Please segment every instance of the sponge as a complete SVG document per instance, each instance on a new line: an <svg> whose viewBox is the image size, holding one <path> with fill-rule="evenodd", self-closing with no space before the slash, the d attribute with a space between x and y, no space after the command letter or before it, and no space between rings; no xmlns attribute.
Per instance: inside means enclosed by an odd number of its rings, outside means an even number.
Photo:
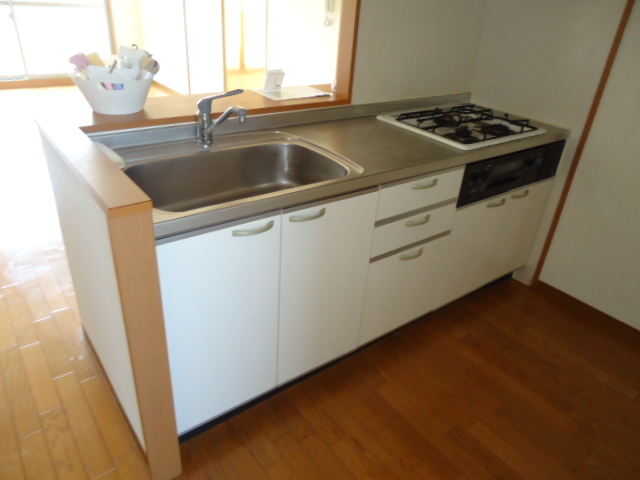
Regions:
<svg viewBox="0 0 640 480"><path fill-rule="evenodd" d="M94 52L87 55L90 61L90 64L96 66L100 66L104 67L105 65L104 61L102 59L98 54Z"/></svg>

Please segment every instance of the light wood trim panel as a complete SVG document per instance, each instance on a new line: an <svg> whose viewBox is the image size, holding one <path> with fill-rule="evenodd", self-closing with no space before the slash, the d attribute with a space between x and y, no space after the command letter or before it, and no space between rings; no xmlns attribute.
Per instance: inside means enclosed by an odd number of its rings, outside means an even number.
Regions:
<svg viewBox="0 0 640 480"><path fill-rule="evenodd" d="M360 0L343 0L341 16L340 20L339 45L336 76L336 95L339 97L346 97L349 104L352 98L353 76L354 69L360 7Z"/></svg>
<svg viewBox="0 0 640 480"><path fill-rule="evenodd" d="M109 227L119 288L143 427L148 465L153 479L166 480L176 477L181 473L181 465L172 392L160 289L151 212L145 212L130 216L109 219Z"/></svg>
<svg viewBox="0 0 640 480"><path fill-rule="evenodd" d="M74 84L72 79L68 77L64 77L60 78L37 78L20 80L0 81L0 90L13 89L38 88L69 86L73 86Z"/></svg>
<svg viewBox="0 0 640 480"><path fill-rule="evenodd" d="M147 98L143 111L128 115L105 115L92 112L88 106L84 112L79 112L78 119L83 131L87 133L93 133L106 131L181 123L196 122L197 102L208 94L198 95L189 95L154 97ZM230 106L240 105L249 110L249 115L273 113L303 109L344 105L350 103L347 95L337 94L331 97L320 97L279 101L273 101L253 91L247 90L242 94L224 98L215 101L213 107L214 116L219 115ZM314 87L330 91L330 85L317 85Z"/></svg>
<svg viewBox="0 0 640 480"><path fill-rule="evenodd" d="M47 140L48 147L53 149L66 164L76 178L96 201L107 214L111 218L137 214L144 211L151 211L152 207L151 200L129 178L125 176L115 164L105 156L81 130L62 124L54 122L38 122L42 136Z"/></svg>
<svg viewBox="0 0 640 480"><path fill-rule="evenodd" d="M606 63L590 110L575 153L573 162L570 168L559 203L557 208L532 281L533 286L537 284L543 267L547 257L557 228L579 164L604 92L627 25L636 0L628 0L624 10Z"/></svg>

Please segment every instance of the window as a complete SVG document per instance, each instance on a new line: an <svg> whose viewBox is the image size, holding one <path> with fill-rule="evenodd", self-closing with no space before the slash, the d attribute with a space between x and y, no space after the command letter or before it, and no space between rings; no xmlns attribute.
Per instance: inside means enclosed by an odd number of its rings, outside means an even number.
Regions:
<svg viewBox="0 0 640 480"><path fill-rule="evenodd" d="M63 1L7 0L0 0L0 40L2 47L0 66L0 79L64 76L70 71L68 58L78 52L111 52L111 43L108 19L104 0L67 0Z"/></svg>
<svg viewBox="0 0 640 480"><path fill-rule="evenodd" d="M350 73L358 0L140 0L138 31L122 29L121 17L130 20L135 12L121 10L117 5L125 5L124 0L111 0L116 43L125 45L133 42L153 54L162 66L156 81L181 94L195 94L217 92L239 88L257 89L263 87L266 70L281 69L285 71L284 85L332 84L337 78L338 90L345 94L349 91Z"/></svg>

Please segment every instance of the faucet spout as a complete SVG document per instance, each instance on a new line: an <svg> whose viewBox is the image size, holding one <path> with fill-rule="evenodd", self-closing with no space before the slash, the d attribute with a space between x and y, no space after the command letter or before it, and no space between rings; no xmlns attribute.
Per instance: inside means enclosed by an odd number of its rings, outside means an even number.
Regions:
<svg viewBox="0 0 640 480"><path fill-rule="evenodd" d="M247 116L247 110L239 106L234 106L230 107L213 123L211 117L212 104L213 100L239 94L245 91L241 89L237 89L232 91L219 95L202 98L198 103L198 110L197 114L198 118L196 135L197 137L197 144L205 147L210 147L213 143L213 130L217 127L233 114L237 115L240 123L244 123Z"/></svg>
<svg viewBox="0 0 640 480"><path fill-rule="evenodd" d="M239 123L244 123L248 114L247 110L240 106L231 106L219 117L209 126L205 129L203 133L205 137L212 135L213 130L235 113L238 117Z"/></svg>

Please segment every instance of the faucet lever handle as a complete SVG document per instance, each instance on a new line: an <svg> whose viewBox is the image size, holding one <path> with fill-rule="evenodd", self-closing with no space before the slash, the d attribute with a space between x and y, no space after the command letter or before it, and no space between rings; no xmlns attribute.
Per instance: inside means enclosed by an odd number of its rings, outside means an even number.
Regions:
<svg viewBox="0 0 640 480"><path fill-rule="evenodd" d="M212 104L213 100L219 99L243 93L245 91L242 89L236 89L231 91L218 95L206 97L199 100L197 105L199 113L206 114L210 114L211 112Z"/></svg>

